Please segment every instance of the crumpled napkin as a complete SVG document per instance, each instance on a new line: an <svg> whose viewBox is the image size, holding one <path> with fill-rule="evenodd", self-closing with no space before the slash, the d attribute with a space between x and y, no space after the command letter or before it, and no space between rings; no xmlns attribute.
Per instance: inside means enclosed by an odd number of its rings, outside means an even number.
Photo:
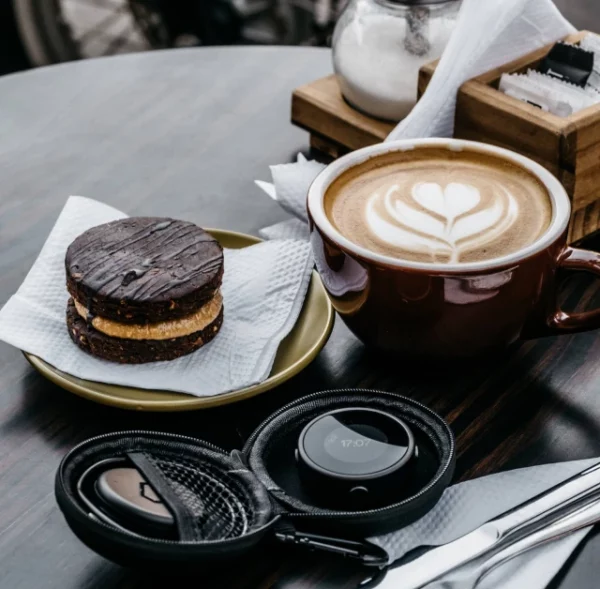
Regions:
<svg viewBox="0 0 600 589"><path fill-rule="evenodd" d="M100 382L151 389L168 390L199 396L218 395L263 381L268 377L280 342L292 329L300 313L309 284L313 263L308 243L290 240L266 242L239 250L225 250L225 270L222 288L224 303L224 320L222 328L213 341L194 353L172 361L137 365L120 365L95 358L82 351L71 340L66 329L65 314L68 295L65 284L64 258L67 247L76 236L93 226L126 217L124 213L104 204L83 197L71 197L67 202L40 254L20 288L0 310L0 339L24 351L34 354L62 371L77 377Z"/></svg>
<svg viewBox="0 0 600 589"><path fill-rule="evenodd" d="M470 480L449 487L433 510L411 525L399 531L369 539L386 550L391 562L397 561L414 549L421 547L433 547L443 545L467 534L486 522L494 518L599 463L598 458L517 469ZM545 587L557 573L575 548L589 532L590 528L577 532L563 539L533 550L507 563L484 579L477 589L497 589L501 588L520 589L533 589ZM400 576L394 577L392 572L377 589L401 589Z"/></svg>
<svg viewBox="0 0 600 589"><path fill-rule="evenodd" d="M270 167L273 182L255 181L258 187L295 218L293 218L259 230L259 235L266 239L301 239L308 240L309 234L307 223L306 200L309 188L314 179L326 166L314 161L308 161L302 154L298 154L296 163L274 165Z"/></svg>

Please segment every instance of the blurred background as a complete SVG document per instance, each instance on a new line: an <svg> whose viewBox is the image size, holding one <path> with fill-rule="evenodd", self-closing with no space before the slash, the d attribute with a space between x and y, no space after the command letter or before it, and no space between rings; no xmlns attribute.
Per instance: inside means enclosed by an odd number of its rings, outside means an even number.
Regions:
<svg viewBox="0 0 600 589"><path fill-rule="evenodd" d="M128 52L188 46L249 44L327 45L336 19L347 0L0 0L0 75L52 63ZM600 0L555 0L560 9L578 28L600 32Z"/></svg>

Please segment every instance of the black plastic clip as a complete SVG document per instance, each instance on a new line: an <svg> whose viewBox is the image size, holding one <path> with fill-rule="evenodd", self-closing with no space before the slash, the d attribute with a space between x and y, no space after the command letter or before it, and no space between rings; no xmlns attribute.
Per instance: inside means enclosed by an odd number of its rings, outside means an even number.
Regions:
<svg viewBox="0 0 600 589"><path fill-rule="evenodd" d="M299 532L292 527L284 524L279 531L275 534L278 540L283 543L308 548L309 550L328 553L335 554L358 561L367 566L384 567L388 564L388 555L383 549L366 541L354 541L308 533Z"/></svg>

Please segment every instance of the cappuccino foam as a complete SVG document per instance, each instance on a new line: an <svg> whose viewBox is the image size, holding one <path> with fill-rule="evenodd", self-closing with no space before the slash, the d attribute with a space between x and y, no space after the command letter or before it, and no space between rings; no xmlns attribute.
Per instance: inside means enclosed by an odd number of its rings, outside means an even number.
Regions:
<svg viewBox="0 0 600 589"><path fill-rule="evenodd" d="M500 157L473 150L454 151L437 147L424 147L402 152L395 152L374 157L347 170L331 184L324 197L325 213L339 232L351 241L371 251L404 260L428 263L465 263L492 260L519 251L539 239L549 227L552 216L551 198L544 184L534 175L522 167Z"/></svg>

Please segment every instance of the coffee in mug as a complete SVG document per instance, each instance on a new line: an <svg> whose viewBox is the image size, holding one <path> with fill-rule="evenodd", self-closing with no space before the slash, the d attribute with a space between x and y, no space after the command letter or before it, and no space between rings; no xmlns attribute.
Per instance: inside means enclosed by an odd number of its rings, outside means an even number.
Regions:
<svg viewBox="0 0 600 589"><path fill-rule="evenodd" d="M469 356L497 350L521 339L581 331L600 327L600 309L578 314L567 312L559 307L557 270L589 271L600 276L600 254L566 245L571 209L569 198L561 182L542 166L521 155L490 145L453 139L418 139L383 143L352 152L329 165L310 186L307 203L315 262L332 303L349 328L364 342L387 351L440 357Z"/></svg>
<svg viewBox="0 0 600 589"><path fill-rule="evenodd" d="M492 260L518 251L538 240L549 227L552 214L551 198L545 185L533 174L520 165L494 155L470 149L457 151L436 147L427 147L408 151L375 156L345 171L327 189L324 202L325 212L336 229L349 240L371 251L403 260L428 263L462 263Z"/></svg>

